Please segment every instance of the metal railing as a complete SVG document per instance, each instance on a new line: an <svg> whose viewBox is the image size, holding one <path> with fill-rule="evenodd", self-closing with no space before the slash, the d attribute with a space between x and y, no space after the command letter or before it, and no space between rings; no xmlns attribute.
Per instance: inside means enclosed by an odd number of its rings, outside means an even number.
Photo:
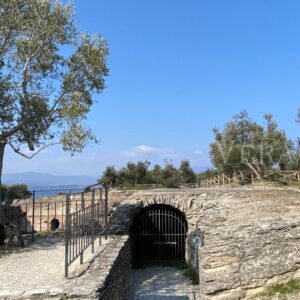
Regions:
<svg viewBox="0 0 300 300"><path fill-rule="evenodd" d="M69 267L76 259L80 257L80 264L82 264L84 251L90 246L93 254L96 239L99 238L99 245L101 245L103 233L108 221L108 188L103 189L101 186L94 186L91 190L92 196L90 205L86 207L84 199L86 197L84 192L80 194L81 198L80 209L70 213L71 204L71 200L76 194L67 195L66 206L65 240L65 277L68 279Z"/></svg>
<svg viewBox="0 0 300 300"><path fill-rule="evenodd" d="M3 212L5 217L16 226L17 231L21 234L26 234L31 235L31 240L33 243L35 236L41 232L59 231L63 232L65 228L66 208L66 195L71 194L73 195L71 203L71 211L74 212L81 208L81 199L76 196L82 193L72 193L72 190L68 189L51 189L47 190L33 190L31 193L31 199L21 200L16 203L8 204L0 203L0 208ZM91 201L90 199L84 198L84 205L86 206L90 205ZM58 195L59 192L64 194ZM78 190L83 190L83 188ZM46 195L50 196L45 197Z"/></svg>

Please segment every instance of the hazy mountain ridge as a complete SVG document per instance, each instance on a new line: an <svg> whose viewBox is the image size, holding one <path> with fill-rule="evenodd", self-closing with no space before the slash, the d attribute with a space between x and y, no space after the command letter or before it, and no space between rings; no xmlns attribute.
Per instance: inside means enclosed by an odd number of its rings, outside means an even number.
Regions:
<svg viewBox="0 0 300 300"><path fill-rule="evenodd" d="M69 176L65 175L55 175L47 173L31 172L26 172L22 173L17 173L3 174L3 180L2 178L3 183L8 185L22 183L27 184L28 187L35 188L65 187L68 186L85 186L90 185L96 183L97 178L92 176L78 175Z"/></svg>

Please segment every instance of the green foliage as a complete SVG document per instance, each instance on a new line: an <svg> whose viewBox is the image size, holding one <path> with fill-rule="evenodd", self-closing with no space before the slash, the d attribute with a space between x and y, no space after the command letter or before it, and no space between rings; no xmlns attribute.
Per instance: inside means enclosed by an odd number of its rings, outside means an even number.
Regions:
<svg viewBox="0 0 300 300"><path fill-rule="evenodd" d="M10 203L14 200L17 199L25 199L31 197L32 195L30 191L28 191L27 185L23 184L18 184L7 186L2 184L1 187L1 202L7 201L5 202Z"/></svg>
<svg viewBox="0 0 300 300"><path fill-rule="evenodd" d="M149 171L148 174L147 173L149 179L148 182L155 184L161 184L162 182L162 168L157 164L155 164L152 169L152 170Z"/></svg>
<svg viewBox="0 0 300 300"><path fill-rule="evenodd" d="M277 294L281 294L284 295L288 294L292 294L298 291L300 291L300 281L292 279L293 280L289 280L287 283L283 284L278 284L272 287L267 291L259 294L259 296L273 297L274 296Z"/></svg>
<svg viewBox="0 0 300 300"><path fill-rule="evenodd" d="M189 267L190 268L188 268L183 271L183 275L190 279L191 280L193 285L199 285L199 276L194 270Z"/></svg>
<svg viewBox="0 0 300 300"><path fill-rule="evenodd" d="M76 27L73 8L71 4L65 4L61 1L43 0L29 0L25 1L13 0L8 1L0 0L0 96L1 100L0 113L0 148L8 145L17 153L30 158L27 154L19 150L25 146L34 154L45 147L60 142L65 150L69 151L73 154L82 151L87 142L98 141L85 123L86 116L94 102L92 97L94 93L100 93L105 87L104 77L108 75L108 70L106 60L108 53L107 42L99 35L90 36L79 32ZM1 179L2 161L0 156L0 177ZM60 51L64 48L69 51Z"/></svg>
<svg viewBox="0 0 300 300"><path fill-rule="evenodd" d="M197 174L197 180L199 181L209 179L215 176L219 175L219 174L218 170L212 169L208 169L205 171Z"/></svg>
<svg viewBox="0 0 300 300"><path fill-rule="evenodd" d="M116 186L117 178L117 173L116 169L112 166L108 166L104 172L101 178L100 180L99 178L99 182L105 186L111 187L115 187Z"/></svg>
<svg viewBox="0 0 300 300"><path fill-rule="evenodd" d="M285 132L278 129L276 124L271 115L265 114L265 126L259 125L250 119L246 111L242 111L239 115L234 116L233 120L227 123L222 131L214 129L215 140L210 146L210 153L212 161L218 171L231 174L237 171L241 171L250 170L256 174L261 179L264 171L271 168L275 165L279 165L283 167L287 166L292 157L293 143L287 139Z"/></svg>
<svg viewBox="0 0 300 300"><path fill-rule="evenodd" d="M195 270L191 268L191 266L185 261L180 261L177 266L179 269L183 270L183 275L189 279L191 280L193 285L199 285L199 276Z"/></svg>
<svg viewBox="0 0 300 300"><path fill-rule="evenodd" d="M195 172L192 169L188 160L183 160L179 168L180 175L183 183L195 183L197 179Z"/></svg>
<svg viewBox="0 0 300 300"><path fill-rule="evenodd" d="M165 167L163 168L161 173L162 183L165 187L170 188L178 188L181 183L181 179L179 171L173 166L171 162L165 161Z"/></svg>
<svg viewBox="0 0 300 300"><path fill-rule="evenodd" d="M149 161L145 161L145 162L140 161L135 165L135 169L136 183L137 184L147 183L147 178L148 170L150 163Z"/></svg>
<svg viewBox="0 0 300 300"><path fill-rule="evenodd" d="M6 185L2 184L0 186L1 192L0 190L1 199L0 197L0 202L4 202L7 197L8 187Z"/></svg>
<svg viewBox="0 0 300 300"><path fill-rule="evenodd" d="M148 189L152 187L160 187L162 186L170 188L178 188L181 184L190 183L195 183L197 179L195 172L192 169L188 160L182 161L179 169L175 168L172 163L166 160L164 168L162 168L157 164L149 171L150 161L140 161L136 163L128 162L125 167L121 168L118 172L113 166L108 166L99 180L99 183L113 187L123 187L127 189L131 188L142 189Z"/></svg>

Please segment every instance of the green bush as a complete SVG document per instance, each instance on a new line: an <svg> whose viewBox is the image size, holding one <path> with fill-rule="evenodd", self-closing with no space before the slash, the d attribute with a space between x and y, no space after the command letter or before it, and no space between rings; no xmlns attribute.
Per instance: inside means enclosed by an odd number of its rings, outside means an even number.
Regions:
<svg viewBox="0 0 300 300"><path fill-rule="evenodd" d="M9 186L1 184L1 194L0 201L2 202L7 201L7 203L11 203L13 200L18 199L23 199L31 197L32 193L28 191L27 185L23 184L17 184Z"/></svg>
<svg viewBox="0 0 300 300"><path fill-rule="evenodd" d="M4 202L7 196L7 193L8 189L6 185L1 184L0 189L1 189L0 192L0 202Z"/></svg>

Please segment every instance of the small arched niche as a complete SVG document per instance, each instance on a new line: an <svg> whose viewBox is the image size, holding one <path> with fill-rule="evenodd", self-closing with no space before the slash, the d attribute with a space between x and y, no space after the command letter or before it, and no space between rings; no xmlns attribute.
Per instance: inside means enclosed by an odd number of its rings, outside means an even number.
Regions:
<svg viewBox="0 0 300 300"><path fill-rule="evenodd" d="M53 231L54 231L59 228L60 223L58 219L57 218L53 218L50 223L50 230Z"/></svg>

